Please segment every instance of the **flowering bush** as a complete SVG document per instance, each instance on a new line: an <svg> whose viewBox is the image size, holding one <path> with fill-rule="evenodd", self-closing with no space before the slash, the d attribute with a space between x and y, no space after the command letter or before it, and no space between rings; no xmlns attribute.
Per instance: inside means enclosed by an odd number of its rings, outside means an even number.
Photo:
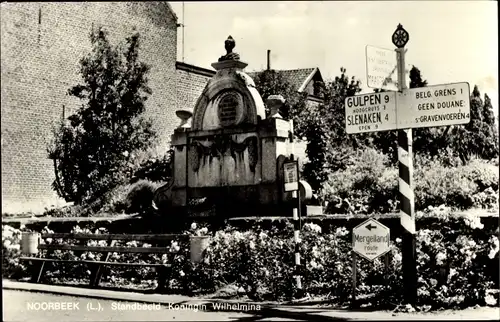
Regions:
<svg viewBox="0 0 500 322"><path fill-rule="evenodd" d="M208 234L208 227L204 226L202 227L198 226L195 222L193 222L190 227L189 233L193 236L207 236Z"/></svg>
<svg viewBox="0 0 500 322"><path fill-rule="evenodd" d="M253 300L290 300L296 292L294 256L294 227L288 221L284 227L264 229L257 225L243 232L229 226L222 230L212 231L206 226L193 223L183 235L209 237L210 242L200 263L191 263L190 258L190 248L185 238L172 241L166 244L168 255L111 253L108 261L168 263L173 267L165 281L170 291L188 294L212 292L226 285L233 285L242 290ZM431 308L450 307L463 307L473 305L495 305L497 300L487 292L498 285L499 238L475 216L454 217L448 206L429 207L418 215L420 220L433 218L432 222L422 221L426 226L418 230L417 241L418 302L421 307ZM340 304L349 301L352 287L352 233L344 227L326 227L311 223L304 223L300 236L301 272L303 289L311 295L327 297ZM357 261L357 296L379 307L395 306L403 300L401 239L397 238L391 242L391 249L388 255L369 262L361 258ZM157 276L154 270L147 268L128 270L122 267L112 267L103 277L104 281L114 283L126 281L137 284L148 281L150 286L156 285ZM87 280L90 276L89 266L83 264L54 266L48 269L47 276L54 281L69 277ZM63 259L102 260L105 254L98 253L61 251L45 255ZM71 232L100 234L108 232L104 228L96 229L76 227ZM115 246L150 247L154 245L136 241L116 243ZM107 241L89 240L82 242L90 246L109 245ZM61 239L45 239L45 243L63 243ZM4 240L4 251L10 244ZM73 244L79 241L64 241ZM46 227L43 232L51 233Z"/></svg>
<svg viewBox="0 0 500 322"><path fill-rule="evenodd" d="M448 229L443 231L424 229L418 231L418 240L417 249L418 257L417 269L419 274L418 285L418 294L420 303L442 306L464 307L477 304L491 304L491 299L487 299L487 290L493 288L495 279L498 279L498 271L490 275L487 268L494 264L494 259L498 260L498 238L492 235L488 240L474 231L483 229L483 225L476 218L463 218L464 229L460 230Z"/></svg>
<svg viewBox="0 0 500 322"><path fill-rule="evenodd" d="M26 272L26 267L19 260L21 253L20 247L22 230L16 229L8 225L2 225L2 277L7 278L17 278L24 277Z"/></svg>
<svg viewBox="0 0 500 322"><path fill-rule="evenodd" d="M493 305L494 298L486 292L494 286L494 282L498 277L498 271L491 270L498 257L498 237L487 234L482 223L475 216L454 218L454 217L443 218L430 229L422 229L417 236L417 245L419 284L419 301L421 306L437 308L442 307L461 307L478 304ZM293 227L290 223L285 229L273 229L265 231L257 228L242 232L230 228L216 232L208 249L203 267L204 273L210 277L214 285L233 284L244 289L250 297L257 299L268 299L281 300L291 298L295 292ZM304 265L303 276L303 287L309 294L327 296L341 303L348 300L351 292L352 257L350 232L341 226L329 234L323 234L320 226L308 223L304 225L301 234L301 261ZM401 240L399 238L391 243L391 250L387 258L377 259L372 263L362 259L357 261L358 281L357 293L359 297L368 296L371 303L380 306L400 303L403 297ZM446 207L436 207L434 212L447 213Z"/></svg>

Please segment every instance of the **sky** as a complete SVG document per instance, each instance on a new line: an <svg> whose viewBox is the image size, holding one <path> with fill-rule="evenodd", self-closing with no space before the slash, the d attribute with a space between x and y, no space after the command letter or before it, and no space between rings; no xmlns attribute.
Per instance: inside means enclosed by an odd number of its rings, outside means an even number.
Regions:
<svg viewBox="0 0 500 322"><path fill-rule="evenodd" d="M394 50L391 37L400 22L410 35L407 46L406 64L418 66L429 85L468 82L471 90L477 84L482 94L488 93L498 117L498 10L496 1L477 0L473 1L272 1L183 2L174 2L170 3L184 27L178 29L178 60L212 70L211 64L224 54L224 40L230 35L236 40L236 46L233 51L239 53L242 61L248 63L247 72L265 69L267 65L267 49L271 50L271 68L279 70L318 67L326 81L339 75L341 66L347 69L347 74L362 80L363 93L373 91L366 86L366 45Z"/></svg>

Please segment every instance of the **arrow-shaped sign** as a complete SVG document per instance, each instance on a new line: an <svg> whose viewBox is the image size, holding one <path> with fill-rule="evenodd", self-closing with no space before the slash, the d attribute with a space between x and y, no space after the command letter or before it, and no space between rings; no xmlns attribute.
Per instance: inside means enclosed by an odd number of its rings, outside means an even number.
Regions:
<svg viewBox="0 0 500 322"><path fill-rule="evenodd" d="M371 231L373 229L377 228L377 226L370 225L372 224L370 223L366 226L365 226L367 229Z"/></svg>

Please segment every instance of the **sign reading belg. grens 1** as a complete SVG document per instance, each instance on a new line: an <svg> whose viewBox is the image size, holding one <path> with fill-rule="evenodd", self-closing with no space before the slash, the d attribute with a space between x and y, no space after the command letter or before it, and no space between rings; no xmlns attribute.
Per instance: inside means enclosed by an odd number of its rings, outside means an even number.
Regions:
<svg viewBox="0 0 500 322"><path fill-rule="evenodd" d="M372 93L347 97L345 100L346 122L346 132L350 134L353 133L358 133L380 131L396 129L396 92L385 92L383 93Z"/></svg>
<svg viewBox="0 0 500 322"><path fill-rule="evenodd" d="M409 89L399 94L398 101L398 105L406 107L398 113L398 128L415 128L441 126L460 124L466 124L470 122L470 91L468 82L440 85Z"/></svg>
<svg viewBox="0 0 500 322"><path fill-rule="evenodd" d="M353 228L353 250L360 255L371 261L386 253L390 250L390 229L372 218Z"/></svg>

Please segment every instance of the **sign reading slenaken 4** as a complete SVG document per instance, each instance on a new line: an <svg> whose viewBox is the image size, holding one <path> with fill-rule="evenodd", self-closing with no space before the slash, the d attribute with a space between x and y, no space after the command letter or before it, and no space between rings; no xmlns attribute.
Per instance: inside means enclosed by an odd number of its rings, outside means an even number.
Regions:
<svg viewBox="0 0 500 322"><path fill-rule="evenodd" d="M415 128L441 126L460 124L466 124L470 122L470 91L468 82L448 84L409 89L399 94L397 103L399 108L398 111L398 128Z"/></svg>
<svg viewBox="0 0 500 322"><path fill-rule="evenodd" d="M386 92L382 93L372 93L347 97L345 100L346 122L346 132L350 134L355 133L359 133L380 131L396 129L396 92Z"/></svg>

